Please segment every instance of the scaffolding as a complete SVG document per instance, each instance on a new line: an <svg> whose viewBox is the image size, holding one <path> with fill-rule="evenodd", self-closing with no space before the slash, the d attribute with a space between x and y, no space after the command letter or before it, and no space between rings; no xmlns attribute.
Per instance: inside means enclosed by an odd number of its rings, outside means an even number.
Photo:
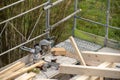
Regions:
<svg viewBox="0 0 120 80"><path fill-rule="evenodd" d="M5 52L0 53L0 56L2 56L9 53L10 52L20 47L21 46L26 44L39 38L44 36L49 37L50 30L52 30L56 27L62 23L66 21L72 17L74 16L74 22L72 30L72 35L75 36L75 32L74 32L76 28L77 24L77 21L75 20L79 19L89 22L100 25L106 27L105 30L106 33L104 39L105 37L104 42L104 46L107 46L108 40L109 39L108 36L109 31L108 29L110 28L118 30L120 30L120 28L113 26L109 25L110 5L110 0L107 0L108 5L107 3L106 18L106 24L105 24L98 22L88 19L78 16L77 17L77 12L78 14L81 10L82 9L78 9L78 0L74 0L74 12L68 16L62 19L56 23L52 25L50 25L50 11L51 13L50 9L55 6L64 1L65 0L58 0L52 3L51 4L51 0L48 0L48 1L42 4L35 7L24 12L22 12L22 13L8 19L4 20L0 22L0 25L5 24L1 32L0 31L0 36L1 38L2 34L4 31L7 25L9 24L23 37L26 41L10 49L5 51ZM35 25L34 25L32 30L27 40L24 35L21 33L19 32L21 31L17 30L18 29L14 27L16 26L14 26L9 22L11 21L22 16L31 12L37 9L41 8L42 6L43 8L43 9L38 18L36 21ZM38 23L40 18L42 17L40 16L44 13L42 12L46 12L46 22L45 33L41 34L40 35L33 38L31 38L31 36L35 28ZM25 1L26 0L20 0L16 2L2 8L0 8L0 11L5 10L3 9L10 8L12 6L16 5Z"/></svg>

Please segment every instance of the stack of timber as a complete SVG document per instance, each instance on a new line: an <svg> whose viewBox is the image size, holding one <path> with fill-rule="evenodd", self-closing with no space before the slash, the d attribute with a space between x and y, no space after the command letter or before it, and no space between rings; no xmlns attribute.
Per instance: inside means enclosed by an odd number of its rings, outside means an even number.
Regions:
<svg viewBox="0 0 120 80"><path fill-rule="evenodd" d="M0 71L0 80L14 80L15 79L15 80L32 80L33 77L36 75L35 73L31 72L30 73L27 73L29 71L36 67L39 66L39 67L42 66L44 64L44 61L40 61L36 63L31 65L31 66L26 66L25 63L22 62L17 62L11 66L10 66L8 68L4 69L4 70ZM26 75L26 77L24 77L24 75ZM23 74L26 73L26 74ZM21 75L23 75L21 76ZM23 77L22 77L23 76Z"/></svg>
<svg viewBox="0 0 120 80"><path fill-rule="evenodd" d="M70 40L72 44L75 49L76 53L75 54L77 55L74 55L70 54L70 57L73 57L77 59L82 64L80 65L68 65L64 64L60 65L60 73L69 74L74 74L81 75L75 79L73 80L104 80L104 77L109 78L120 80L120 68L116 68L112 66L115 65L113 66L117 66L119 65L116 65L120 63L120 54L116 53L112 53L100 52L84 51L79 52L81 51L79 51L77 46L73 38L74 37L70 37ZM87 65L86 63L91 61L97 62L100 64L98 65Z"/></svg>

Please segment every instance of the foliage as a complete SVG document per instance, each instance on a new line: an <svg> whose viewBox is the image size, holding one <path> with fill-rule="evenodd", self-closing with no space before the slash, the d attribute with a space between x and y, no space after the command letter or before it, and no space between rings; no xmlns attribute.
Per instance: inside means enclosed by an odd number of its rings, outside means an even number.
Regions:
<svg viewBox="0 0 120 80"><path fill-rule="evenodd" d="M11 21L10 22L13 26L21 32L25 37L25 38L20 36L9 23L6 28L1 37L1 48L0 52L3 52L16 46L20 44L21 43L25 42L31 32L40 13L42 12L43 8L44 7L40 8L22 16ZM47 1L44 0L25 0L25 2L20 3L14 6L4 10L5 11L1 11L0 16L0 21L2 21L12 17L26 11L43 3ZM51 14L52 14L50 19L50 25L52 25L65 17L69 14L73 12L72 10L73 10L72 0L67 1L67 0L63 2L60 5L56 6L56 8L51 9ZM58 26L58 28L53 30L50 35L52 36L52 35L56 37L55 42L56 40L56 43L60 42L66 39L70 34L71 27L69 25L69 21ZM28 52L21 51L18 47L18 49L12 51L6 55L0 57L0 58L2 61L3 65L5 65L14 61L28 54L26 53ZM35 30L32 35L31 38L35 37L41 34L42 34L45 29L45 18L46 12L44 11L39 22L36 27ZM0 4L1 4L0 7L2 7L10 4L17 1L18 0L13 0L5 1L7 0L2 0ZM26 45L24 45L32 48L35 43L39 43L39 41L44 37L42 37ZM1 32L5 24L1 24L3 25L0 25L0 32ZM65 25L68 25L66 28ZM65 7L64 9L63 11L63 7ZM68 8L70 8L70 12L69 10ZM64 33L63 31L64 29ZM63 36L64 34L64 38ZM71 23L71 20L70 21ZM7 58L9 59L6 59Z"/></svg>
<svg viewBox="0 0 120 80"><path fill-rule="evenodd" d="M80 3L79 6L80 9L81 7L82 11L78 16L93 20L94 21L99 22L105 24L106 24L106 15L107 3L108 5L107 0L87 0L85 1L83 0L78 3ZM88 22L82 21L81 20L79 21L78 19L77 23L78 21L77 25L77 29L78 29L89 32L94 34L99 35L104 37L106 33L105 32L105 27L99 26L101 25L92 24ZM120 22L119 24L120 20L120 0L111 0L110 15L110 24L111 26L115 26L120 28ZM109 28L109 38L119 41L120 41L120 30L113 29Z"/></svg>

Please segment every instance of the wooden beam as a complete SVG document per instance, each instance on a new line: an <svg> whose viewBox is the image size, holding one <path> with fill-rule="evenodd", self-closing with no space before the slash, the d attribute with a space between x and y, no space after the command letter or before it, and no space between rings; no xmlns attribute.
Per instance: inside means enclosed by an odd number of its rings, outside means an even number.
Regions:
<svg viewBox="0 0 120 80"><path fill-rule="evenodd" d="M75 80L89 80L90 76L84 75L82 75Z"/></svg>
<svg viewBox="0 0 120 80"><path fill-rule="evenodd" d="M97 67L100 68L105 68L113 64L109 62L105 62L101 64ZM89 79L92 80L98 80L99 76L93 76Z"/></svg>
<svg viewBox="0 0 120 80"><path fill-rule="evenodd" d="M30 73L26 73L22 75L15 79L16 80L28 80L36 76L38 74L31 72Z"/></svg>
<svg viewBox="0 0 120 80"><path fill-rule="evenodd" d="M25 77L27 77L28 73L25 73L20 76L14 79L15 80L24 80Z"/></svg>
<svg viewBox="0 0 120 80"><path fill-rule="evenodd" d="M58 80L56 79L36 79L39 80Z"/></svg>
<svg viewBox="0 0 120 80"><path fill-rule="evenodd" d="M86 62L87 61L92 61L103 62L107 62L120 63L120 54L116 53L100 52L86 51L82 51L82 55ZM74 53L71 53L67 52L67 56L78 59L79 61L79 57Z"/></svg>
<svg viewBox="0 0 120 80"><path fill-rule="evenodd" d="M12 70L17 66L21 64L23 62L16 62L16 63L7 68L2 70L1 72L0 70L0 75L1 75L8 72Z"/></svg>
<svg viewBox="0 0 120 80"><path fill-rule="evenodd" d="M18 65L16 65L17 63L15 65L15 66L11 68L11 65L9 69L9 66L8 69L3 70L4 72L4 73L0 75L0 79L10 75L14 72L20 69L25 66L25 63L21 63Z"/></svg>
<svg viewBox="0 0 120 80"><path fill-rule="evenodd" d="M85 55L83 55L84 59L92 60L99 61L104 62L102 61L107 62L105 61L110 62L120 62L120 54L116 53L100 52L96 52L88 51L85 51L81 52Z"/></svg>
<svg viewBox="0 0 120 80"><path fill-rule="evenodd" d="M78 56L81 63L85 66L86 66L85 61L83 58L83 57L77 46L77 44L76 44L74 39L71 35L70 39L71 43L75 50Z"/></svg>
<svg viewBox="0 0 120 80"><path fill-rule="evenodd" d="M23 80L27 80L32 79L38 74L31 72L27 74L29 75L25 78L27 79L21 79Z"/></svg>
<svg viewBox="0 0 120 80"><path fill-rule="evenodd" d="M73 65L66 65L64 64L60 66L60 73L73 74L83 75L84 74L90 76L98 76L102 77L115 78L120 78L120 69L106 68L101 68L89 66Z"/></svg>
<svg viewBox="0 0 120 80"><path fill-rule="evenodd" d="M44 61L40 61L28 67L21 69L21 71L17 71L8 76L7 76L2 80L10 80L14 79L18 76L34 68L38 66L42 66L45 62Z"/></svg>
<svg viewBox="0 0 120 80"><path fill-rule="evenodd" d="M66 51L65 48L52 48L51 51L52 54L56 56L65 56L66 55Z"/></svg>
<svg viewBox="0 0 120 80"><path fill-rule="evenodd" d="M89 80L87 79L92 80L96 80L100 77L98 76L92 76L82 75L75 80ZM106 62L102 63L96 67L100 68L98 67L103 68L108 67L108 66L112 64L113 63Z"/></svg>
<svg viewBox="0 0 120 80"><path fill-rule="evenodd" d="M89 66L97 66L102 62L94 61L96 60L92 61L94 60L89 60L85 59L86 65ZM72 53L71 53L67 51L67 52L66 56L72 58L74 58L78 60L78 56L76 54ZM84 55L83 53L82 55Z"/></svg>

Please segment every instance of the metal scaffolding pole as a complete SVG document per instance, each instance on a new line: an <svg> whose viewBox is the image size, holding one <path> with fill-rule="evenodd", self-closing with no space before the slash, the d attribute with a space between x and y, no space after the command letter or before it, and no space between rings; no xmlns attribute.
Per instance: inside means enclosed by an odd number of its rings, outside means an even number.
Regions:
<svg viewBox="0 0 120 80"><path fill-rule="evenodd" d="M63 1L65 0L57 0L56 2L52 3L51 4L51 0L48 0L48 4L46 5L44 5L46 6L42 9L46 11L46 24L45 22L46 26L46 29L49 29L50 27L50 8L51 8L56 5L62 2ZM51 37L50 36L49 33L46 37L47 38Z"/></svg>
<svg viewBox="0 0 120 80"><path fill-rule="evenodd" d="M111 26L109 24L109 28L120 30L120 28L119 27Z"/></svg>
<svg viewBox="0 0 120 80"><path fill-rule="evenodd" d="M49 8L47 9L46 10L46 22L45 25L46 23L46 28L47 30L50 26L50 8ZM48 0L48 4L45 6L48 6L51 2L51 0ZM51 36L48 34L47 33L46 38L49 38Z"/></svg>
<svg viewBox="0 0 120 80"><path fill-rule="evenodd" d="M57 26L62 23L66 21L72 17L76 14L80 12L82 10L80 9L78 10L66 17L56 23L51 26L51 28L49 28L46 30L44 31L46 32L50 30L51 29L52 30Z"/></svg>
<svg viewBox="0 0 120 80"><path fill-rule="evenodd" d="M49 3L47 2L45 3L44 3L38 6L31 9L27 11L17 15L8 19L1 22L0 23L1 24L5 23L14 19L24 15L28 13L41 7Z"/></svg>
<svg viewBox="0 0 120 80"><path fill-rule="evenodd" d="M5 9L15 5L20 3L24 1L25 0L20 0L18 1L13 3L9 5L2 8L0 8L0 12L1 11Z"/></svg>
<svg viewBox="0 0 120 80"><path fill-rule="evenodd" d="M81 20L89 22L100 25L104 27L106 27L106 24L105 24L98 22L88 19L78 16L75 16L76 18ZM120 28L118 27L109 25L109 28L116 29L116 30L120 30Z"/></svg>
<svg viewBox="0 0 120 80"><path fill-rule="evenodd" d="M32 42L32 41L44 36L50 33L48 32L46 32L38 36L36 36L36 37L29 40L16 46L2 53L0 53L0 57L1 56L9 52L14 50L15 49L19 48L19 47L24 45L30 42Z"/></svg>
<svg viewBox="0 0 120 80"><path fill-rule="evenodd" d="M81 20L89 22L100 25L105 27L106 25L107 24L103 24L99 22L98 22L88 19L78 16L75 16L76 18Z"/></svg>
<svg viewBox="0 0 120 80"><path fill-rule="evenodd" d="M77 23L77 21L75 20L77 20L75 16L77 15L74 15L74 19L72 31L72 36L75 36L75 31ZM78 10L77 9L78 0L74 0L74 12Z"/></svg>
<svg viewBox="0 0 120 80"><path fill-rule="evenodd" d="M106 30L105 28L106 32L104 43L104 46L107 46L108 37L109 33L108 31L109 27L109 22L110 10L110 0L107 0L107 5L106 18Z"/></svg>
<svg viewBox="0 0 120 80"><path fill-rule="evenodd" d="M43 9L43 10L47 10L56 5L62 2L63 1L65 0L57 0L57 1L53 3L49 3L52 1L50 0L47 1L49 2L47 7L46 5Z"/></svg>
<svg viewBox="0 0 120 80"><path fill-rule="evenodd" d="M34 26L33 27L32 31L31 31L30 35L29 35L27 40L29 40L31 37L34 31L38 24L41 17L43 13L43 12L44 11L40 12L38 19L36 21Z"/></svg>

